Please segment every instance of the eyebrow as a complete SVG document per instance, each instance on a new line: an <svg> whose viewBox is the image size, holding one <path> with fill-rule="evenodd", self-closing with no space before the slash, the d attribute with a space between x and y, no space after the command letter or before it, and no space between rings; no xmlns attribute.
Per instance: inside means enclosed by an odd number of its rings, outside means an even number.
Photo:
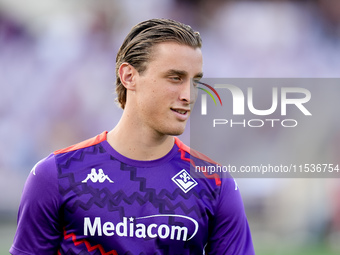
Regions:
<svg viewBox="0 0 340 255"><path fill-rule="evenodd" d="M187 72L182 70L171 69L169 70L164 74L169 75L174 75L183 76L187 76L188 74ZM201 72L197 73L194 77L195 78L201 78L203 77L203 73Z"/></svg>

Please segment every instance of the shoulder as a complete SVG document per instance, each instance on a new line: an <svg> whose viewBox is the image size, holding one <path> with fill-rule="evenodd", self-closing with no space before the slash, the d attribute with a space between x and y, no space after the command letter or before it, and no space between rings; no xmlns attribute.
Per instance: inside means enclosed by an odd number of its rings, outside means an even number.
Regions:
<svg viewBox="0 0 340 255"><path fill-rule="evenodd" d="M57 155L65 153L74 151L88 147L98 144L105 140L106 140L107 135L107 131L105 131L100 134L96 136L81 142L65 148L58 150L53 153L55 155Z"/></svg>
<svg viewBox="0 0 340 255"><path fill-rule="evenodd" d="M51 182L54 178L55 180L56 174L55 156L53 153L48 156L40 160L40 161L35 164L30 173L30 177L33 177L39 181L46 181Z"/></svg>
<svg viewBox="0 0 340 255"><path fill-rule="evenodd" d="M82 163L86 163L84 162L91 163L94 159L94 161L99 160L98 157L100 155L105 151L101 146L102 142L106 140L107 131L106 131L96 136L86 140L73 145L66 148L55 151L52 153L54 154L57 167L68 168L71 166L69 165L76 166L73 164Z"/></svg>
<svg viewBox="0 0 340 255"><path fill-rule="evenodd" d="M217 186L221 186L222 182L221 180L222 178L226 178L227 179L232 178L230 174L225 174L222 176L214 172L209 171L207 170L213 167L219 166L219 163L215 162L215 161L204 154L198 151L191 148L183 143L179 138L175 137L175 143L179 148L181 152L181 158L186 161L190 162L190 173L194 176L198 178L201 178L214 179Z"/></svg>
<svg viewBox="0 0 340 255"><path fill-rule="evenodd" d="M44 158L37 163L32 169L25 183L21 200L21 208L27 208L23 205L37 205L40 207L44 204L44 200L48 202L45 204L58 204L58 199L56 195L58 193L57 168L55 162L55 158L54 154L51 154L45 158Z"/></svg>
<svg viewBox="0 0 340 255"><path fill-rule="evenodd" d="M78 151L92 146L97 144L106 139L106 133L108 132L104 132L96 136L87 140L63 149L58 150L52 153L48 156L42 159L34 165L27 180L27 184L32 182L37 183L43 183L50 184L55 181L58 177L57 178L58 172L58 165L69 161L73 157L77 157L73 154ZM68 153L75 152L71 155Z"/></svg>
<svg viewBox="0 0 340 255"><path fill-rule="evenodd" d="M178 146L184 159L190 162L190 175L196 179L209 181L211 186L211 181L214 180L215 184L218 188L217 190L220 204L227 203L227 204L231 203L235 204L235 209L243 210L243 204L239 188L235 179L227 171L223 172L224 167L212 159L201 153L193 149L186 145L176 137L175 140L176 145Z"/></svg>

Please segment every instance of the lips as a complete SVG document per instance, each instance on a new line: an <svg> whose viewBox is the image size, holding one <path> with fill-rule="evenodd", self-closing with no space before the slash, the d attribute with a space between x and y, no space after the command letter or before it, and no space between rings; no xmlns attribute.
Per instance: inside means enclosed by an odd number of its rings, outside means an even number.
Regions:
<svg viewBox="0 0 340 255"><path fill-rule="evenodd" d="M190 110L185 108L171 108L172 112L174 112L177 119L181 121L186 121L188 118L190 114Z"/></svg>
<svg viewBox="0 0 340 255"><path fill-rule="evenodd" d="M179 109L171 108L171 110L183 115L184 115L190 110L183 109Z"/></svg>
<svg viewBox="0 0 340 255"><path fill-rule="evenodd" d="M181 114L185 114L188 112L185 110L181 110L171 109L174 111Z"/></svg>

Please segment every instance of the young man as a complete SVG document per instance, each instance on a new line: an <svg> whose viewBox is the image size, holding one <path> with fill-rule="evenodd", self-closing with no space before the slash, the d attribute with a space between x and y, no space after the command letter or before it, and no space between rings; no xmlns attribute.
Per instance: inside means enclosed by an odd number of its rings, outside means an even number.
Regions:
<svg viewBox="0 0 340 255"><path fill-rule="evenodd" d="M132 28L117 54L116 67L118 101L124 110L121 119L114 129L79 144L55 152L38 163L31 172L25 185L18 215L18 228L10 252L15 255L26 254L198 254L255 254L243 205L237 185L232 178L221 179L190 174L190 167L194 164L207 165L215 163L198 153L192 151L175 137L183 132L196 97L194 85L202 76L201 37L188 26L171 20L153 19L141 23Z"/></svg>

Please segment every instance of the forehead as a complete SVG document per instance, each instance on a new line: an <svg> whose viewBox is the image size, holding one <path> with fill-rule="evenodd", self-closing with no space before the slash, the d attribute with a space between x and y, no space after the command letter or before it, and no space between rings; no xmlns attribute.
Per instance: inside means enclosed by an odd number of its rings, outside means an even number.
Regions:
<svg viewBox="0 0 340 255"><path fill-rule="evenodd" d="M173 69L184 70L188 72L202 72L202 66L203 62L201 49L197 47L195 48L187 45L181 44L174 42L166 42L162 43L159 43L153 46L148 65L150 67L158 68L160 71L168 69Z"/></svg>

